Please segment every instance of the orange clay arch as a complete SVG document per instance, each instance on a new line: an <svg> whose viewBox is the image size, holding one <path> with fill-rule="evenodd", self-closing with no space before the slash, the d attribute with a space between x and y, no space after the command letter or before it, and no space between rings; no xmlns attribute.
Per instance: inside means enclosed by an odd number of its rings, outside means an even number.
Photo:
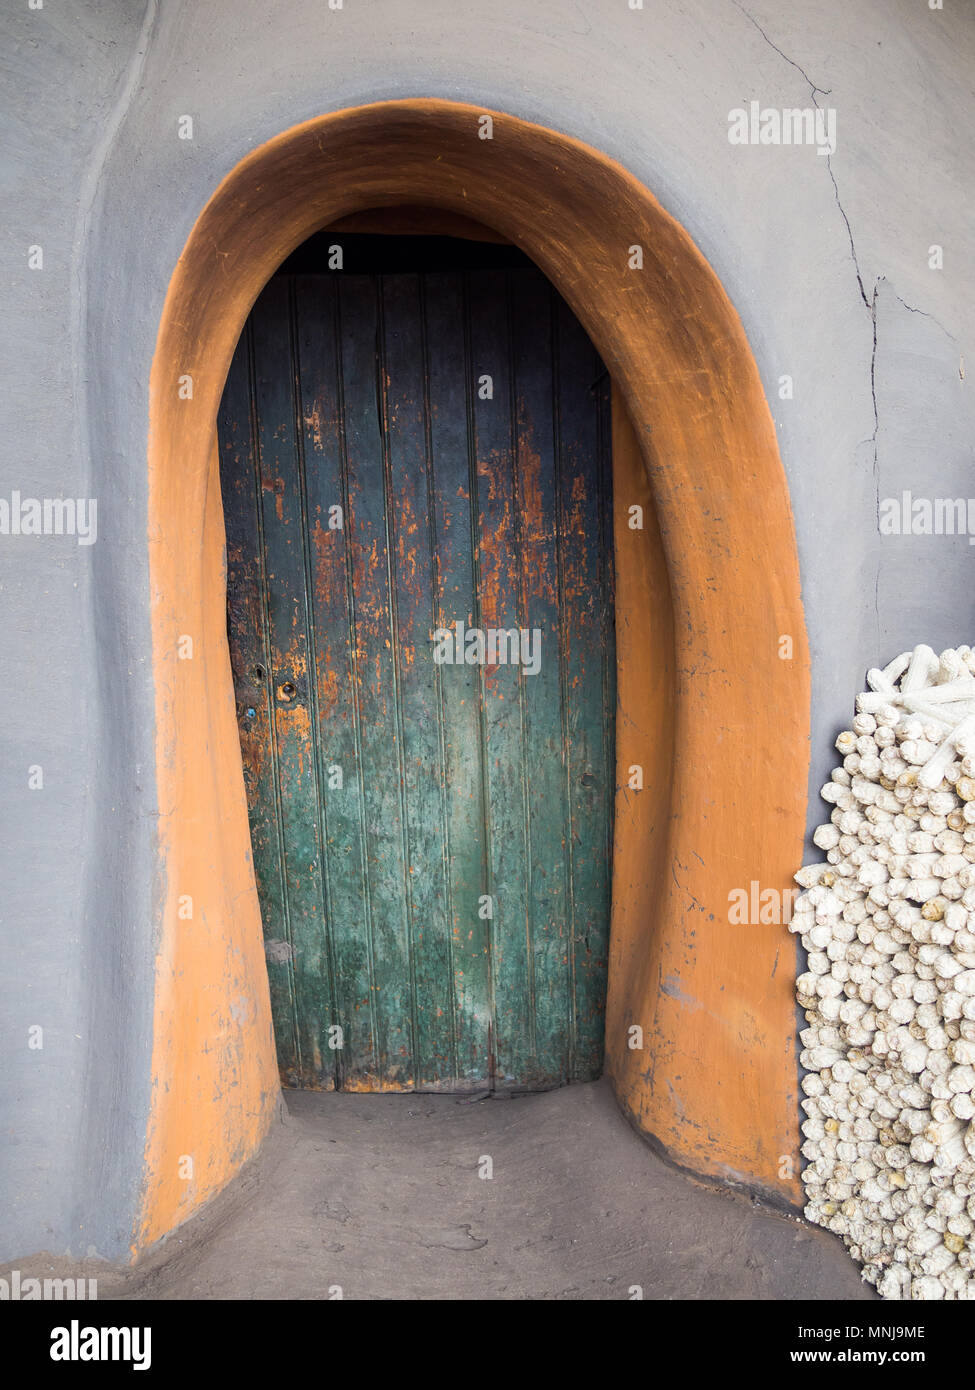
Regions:
<svg viewBox="0 0 975 1390"><path fill-rule="evenodd" d="M613 377L619 687L617 801L605 1069L631 1122L686 1168L796 1203L798 1142L792 947L782 926L729 924L728 893L751 884L786 889L802 852L808 748L809 671L792 514L770 414L741 322L711 268L683 229L626 169L573 138L504 114L442 100L404 100L346 109L299 124L254 150L225 177L198 218L175 269L164 305L150 380L148 537L155 688L159 927L145 1168L133 1256L165 1234L226 1183L260 1144L275 1111L279 1090L226 638L222 511L216 463L216 412L238 334L259 291L285 255L318 229L362 209L421 204L482 222L522 248L545 272L585 326ZM634 502L646 508L643 531L628 525ZM634 764L644 767L644 790L627 787ZM478 138L483 115L493 117L493 139ZM193 637L193 659L179 659L184 637Z"/></svg>

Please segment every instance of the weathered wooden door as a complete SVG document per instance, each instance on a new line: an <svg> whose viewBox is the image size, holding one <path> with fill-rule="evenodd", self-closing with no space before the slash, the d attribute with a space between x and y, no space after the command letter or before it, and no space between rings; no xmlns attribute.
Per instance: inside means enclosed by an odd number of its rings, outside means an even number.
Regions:
<svg viewBox="0 0 975 1390"><path fill-rule="evenodd" d="M277 275L261 294L236 350L218 420L228 556L228 628L279 1061L285 1085L358 1090L457 1090L539 1088L594 1078L601 1070L610 901L615 691L608 395L605 371L580 326L540 273L532 268L419 273Z"/></svg>

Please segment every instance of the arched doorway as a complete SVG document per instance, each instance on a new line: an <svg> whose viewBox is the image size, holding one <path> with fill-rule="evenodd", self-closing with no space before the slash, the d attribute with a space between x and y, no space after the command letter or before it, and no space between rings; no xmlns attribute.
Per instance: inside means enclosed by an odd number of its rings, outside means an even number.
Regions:
<svg viewBox="0 0 975 1390"><path fill-rule="evenodd" d="M617 1096L634 1123L686 1166L794 1202L798 1199L793 974L780 926L729 924L728 895L753 883L785 889L801 856L808 749L808 667L791 510L769 410L740 321L713 273L686 233L632 176L601 154L559 133L494 112L488 140L482 109L448 101L396 101L335 113L296 127L255 150L229 174L203 211L174 272L161 323L150 387L149 527L160 801L160 931L145 1189L137 1249L163 1235L228 1180L260 1142L277 1102L274 1051L225 635L221 513L214 444L217 406L245 316L277 264L314 231L362 208L427 203L494 227L531 257L562 294L594 342L614 381L614 476L625 468L642 527L617 486L619 707L618 780L606 1057ZM651 626L639 595L667 592L675 621ZM193 1182L181 1177L181 1157L196 1154Z"/></svg>

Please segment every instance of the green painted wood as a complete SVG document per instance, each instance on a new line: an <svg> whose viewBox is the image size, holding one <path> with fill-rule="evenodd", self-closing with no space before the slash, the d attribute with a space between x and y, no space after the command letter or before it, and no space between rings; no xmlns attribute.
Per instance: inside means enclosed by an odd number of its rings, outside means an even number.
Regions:
<svg viewBox="0 0 975 1390"><path fill-rule="evenodd" d="M524 681L539 678L522 676L518 665L481 666L482 747L487 833L487 876L484 891L489 897L494 1076L498 1085L533 1084L529 1063L534 1051L535 1018L526 875L530 846L525 811L526 785L522 690ZM478 388L473 415L476 595L474 625L480 629L522 627L523 612L521 600L520 515L515 490L513 412L508 296L505 272L491 271L468 279L468 308L472 366L475 382L490 378L490 399Z"/></svg>
<svg viewBox="0 0 975 1390"><path fill-rule="evenodd" d="M443 848L447 872L449 953L455 1089L482 1088L491 1074L492 997L491 989L490 922L478 915L477 902L486 889L487 833L484 811L480 671L474 666L433 666L433 676L439 695L439 731L442 747ZM431 514L436 565L437 611L435 628L454 630L457 623L475 627L475 568L472 502L476 478L470 422L474 376L466 329L464 280L460 274L430 274L425 277L424 300L426 339L427 423L433 482Z"/></svg>
<svg viewBox="0 0 975 1390"><path fill-rule="evenodd" d="M548 285L531 271L510 272L512 382L516 444L514 486L520 536L515 551L518 560L522 623L540 629L543 658L537 675L520 683L523 728L521 758L524 766L524 799L527 822L527 850L523 860L530 964L526 979L534 997L525 1001L534 1016L533 1051L529 1057L516 1059L515 1068L541 1079L550 1074L568 1079L572 1049L572 998L569 944L571 932L570 854L565 774L564 717L564 632L560 630L562 546L558 523L560 484L554 397L552 298ZM507 988L515 995L520 983L516 976Z"/></svg>
<svg viewBox="0 0 975 1390"><path fill-rule="evenodd" d="M344 397L348 505L347 532L353 580L353 638L356 651L355 693L359 711L359 770L366 860L372 1042L368 1052L354 1031L349 1041L347 1085L356 1074L371 1088L412 1085L413 1011L412 969L405 888L405 821L402 790L402 747L397 704L396 637L392 607L388 524L392 518L386 502L386 450L384 441L380 286L373 278L355 276L340 281L340 335Z"/></svg>
<svg viewBox="0 0 975 1390"><path fill-rule="evenodd" d="M414 1083L425 1088L454 1075L451 966L445 854L440 688L431 678L430 635L439 625L436 587L436 546L431 524L434 487L426 428L425 343L420 278L413 274L379 279L383 328L383 403L386 456L385 498L394 614L397 734L401 750L400 775L406 872L403 886L411 973Z"/></svg>
<svg viewBox="0 0 975 1390"><path fill-rule="evenodd" d="M257 458L271 672L268 696L271 707L271 738L280 809L293 962L296 1041L295 1081L305 1084L332 1076L331 1060L322 1044L331 1016L319 810L321 802L312 716L314 694L309 604L306 586L308 531L304 491L304 474L296 425L296 387L292 338L291 285L283 279L272 280L253 311L253 416L256 423Z"/></svg>
<svg viewBox="0 0 975 1390"><path fill-rule="evenodd" d="M457 1090L537 1088L593 1078L601 1070L610 906L615 695L608 385L604 369L580 326L538 271L510 268L274 277L256 303L234 358L218 420L228 551L228 628L279 1061L285 1084L350 1089ZM537 673L491 649L443 665L434 660L437 633L461 629L471 642L490 628L513 634L513 655L538 659Z"/></svg>
<svg viewBox="0 0 975 1390"><path fill-rule="evenodd" d="M341 523L347 511L346 480L336 282L319 275L294 280L294 337L300 393L299 426L301 432L310 551L307 583L314 623L313 733L317 741L321 827L325 850L323 870L326 916L323 924L333 985L330 1027L341 1027L363 1050L372 1049L372 1001L362 797L358 774L359 724L355 690L355 653L350 626L351 594L350 555ZM341 1087L346 1047L330 1048L326 1037L320 1047L335 1086ZM346 924L340 935L328 929L330 921Z"/></svg>
<svg viewBox="0 0 975 1390"><path fill-rule="evenodd" d="M282 1076L288 1084L296 1084L298 1067L291 932L284 857L284 839L272 727L273 707L269 696L271 657L266 608L267 590L260 519L258 465L252 415L253 385L253 325L248 322L229 371L222 404L219 437L227 555L228 633L235 684L242 755L255 873L262 912L276 1049Z"/></svg>
<svg viewBox="0 0 975 1390"><path fill-rule="evenodd" d="M556 474L559 494L560 628L561 677L564 694L563 729L569 889L567 948L569 956L573 1053L570 1062L570 1079L585 1079L601 1068L608 964L603 906L611 897L612 809L606 814L606 789L615 782L614 724L603 713L616 708L616 675L613 604L605 599L613 590L611 513L599 504L611 488L610 381L582 328L563 302L555 300L556 423ZM588 393L577 389L577 383L589 381Z"/></svg>

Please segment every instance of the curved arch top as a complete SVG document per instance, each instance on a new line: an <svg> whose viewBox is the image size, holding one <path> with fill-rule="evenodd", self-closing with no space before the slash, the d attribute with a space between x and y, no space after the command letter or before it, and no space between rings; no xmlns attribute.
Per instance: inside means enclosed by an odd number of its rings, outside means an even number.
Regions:
<svg viewBox="0 0 975 1390"><path fill-rule="evenodd" d="M311 233L360 209L423 203L483 221L523 249L548 275L588 331L622 395L630 422L618 426L646 469L632 489L649 488L666 560L666 576L634 552L659 594L672 596L672 614L620 612L629 633L621 676L618 764L622 771L643 759L658 769L641 792L620 791L621 803L639 808L621 819L616 853L606 1064L620 1101L636 1126L689 1168L795 1202L797 1127L791 946L780 925L730 925L728 893L752 884L784 890L803 851L810 680L792 516L771 417L740 321L714 273L685 231L625 168L568 136L501 113L437 99L360 106L302 123L254 150L228 174L203 210L176 265L164 306L150 382L149 544L156 702L160 925L145 1184L136 1251L164 1234L225 1183L260 1143L276 1104L278 1085L225 632L220 495L215 468L215 417L233 350L250 307L276 266ZM617 526L617 547L650 545L649 534ZM195 635L195 660L177 661L178 638ZM493 139L479 139L479 117L493 116ZM791 659L780 658L782 636L791 637ZM186 895L194 901L192 921L180 914ZM192 1180L179 1161L194 1156Z"/></svg>

